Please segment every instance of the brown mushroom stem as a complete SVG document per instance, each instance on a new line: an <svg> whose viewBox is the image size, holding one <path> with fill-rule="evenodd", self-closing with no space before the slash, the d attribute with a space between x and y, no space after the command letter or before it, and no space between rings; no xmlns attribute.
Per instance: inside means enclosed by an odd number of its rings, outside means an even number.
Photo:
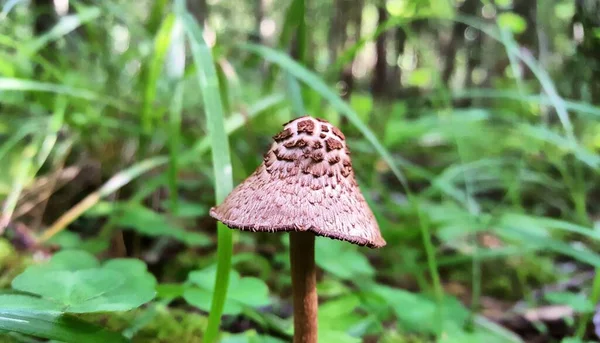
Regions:
<svg viewBox="0 0 600 343"><path fill-rule="evenodd" d="M318 301L316 282L315 249L314 251L315 235L311 232L290 232L290 255L292 278L293 304L294 310L294 343L317 343L317 323Z"/></svg>

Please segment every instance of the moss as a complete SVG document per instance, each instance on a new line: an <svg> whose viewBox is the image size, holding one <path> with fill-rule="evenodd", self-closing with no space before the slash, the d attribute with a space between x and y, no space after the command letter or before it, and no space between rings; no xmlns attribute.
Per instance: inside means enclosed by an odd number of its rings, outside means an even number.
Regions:
<svg viewBox="0 0 600 343"><path fill-rule="evenodd" d="M192 312L187 312L182 309L166 308L159 305L155 310L149 309L142 309L121 313L90 315L84 315L80 318L93 322L102 326L109 330L119 332L126 330L133 325L137 321L144 322L143 316L148 315L147 311L155 311L149 322L140 329L132 338L132 343L155 343L178 342L187 342L191 343L200 342L208 320L205 316Z"/></svg>
<svg viewBox="0 0 600 343"><path fill-rule="evenodd" d="M10 284L13 278L22 272L26 267L32 263L32 258L16 251L8 240L0 238L0 289L6 288L10 288Z"/></svg>

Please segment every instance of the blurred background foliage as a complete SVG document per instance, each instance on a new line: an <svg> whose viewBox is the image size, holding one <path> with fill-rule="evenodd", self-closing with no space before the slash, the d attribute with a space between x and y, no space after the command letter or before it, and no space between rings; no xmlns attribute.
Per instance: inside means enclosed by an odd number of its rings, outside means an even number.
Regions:
<svg viewBox="0 0 600 343"><path fill-rule="evenodd" d="M325 239L316 240L320 300L319 327L322 342L580 342L597 340L591 319L600 296L600 256L597 242L600 237L600 0L254 0L250 1L82 0L3 0L0 17L0 189L0 318L24 318L33 324L22 329L0 319L0 342L38 342L38 337L64 341L201 342L207 325L218 259L227 259L227 239L234 239L232 265L221 330L221 342L287 342L291 333L290 282L286 235L238 233L217 238L217 225L208 215L208 209L256 168L280 124L306 113L326 119L339 126L349 139L356 177L375 214L388 245L375 251ZM98 331L90 337L86 324ZM72 286L77 294L63 294Z"/></svg>

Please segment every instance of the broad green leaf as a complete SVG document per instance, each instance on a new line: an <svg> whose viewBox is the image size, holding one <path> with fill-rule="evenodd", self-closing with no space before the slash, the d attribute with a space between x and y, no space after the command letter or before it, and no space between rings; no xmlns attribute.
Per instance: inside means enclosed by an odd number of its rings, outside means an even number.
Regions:
<svg viewBox="0 0 600 343"><path fill-rule="evenodd" d="M88 323L75 317L54 312L46 312L18 309L4 309L0 303L0 331L11 331L42 338L50 339L68 343L102 343L109 342L113 343L128 342L122 335L108 331L99 326Z"/></svg>
<svg viewBox="0 0 600 343"><path fill-rule="evenodd" d="M172 206L172 201L171 203L167 202L163 202L163 204L172 211L172 215L179 218L184 218L199 217L208 214L208 208L204 205L200 203L196 203L185 201L179 199L177 203L177 208L174 210Z"/></svg>
<svg viewBox="0 0 600 343"><path fill-rule="evenodd" d="M500 336L490 335L489 333L478 331L468 332L458 326L453 325L446 328L444 332L439 341L439 343L478 343L482 342L489 343L506 343L510 341L505 338Z"/></svg>
<svg viewBox="0 0 600 343"><path fill-rule="evenodd" d="M236 271L232 270L229 276L230 283L224 307L223 314L234 315L241 313L244 307L250 307L254 308L268 305L270 302L268 295L269 291L267 286L262 280L251 277L241 277ZM214 266L197 271L191 272L188 277L189 281L196 287L192 287L185 290L184 294L184 298L188 303L209 312L212 295L214 291L214 281L216 277L216 269Z"/></svg>
<svg viewBox="0 0 600 343"><path fill-rule="evenodd" d="M78 247L82 244L82 241L78 234L71 231L64 230L57 234L47 241L46 244L53 245L57 245L64 249L74 249Z"/></svg>
<svg viewBox="0 0 600 343"><path fill-rule="evenodd" d="M98 260L92 255L83 251L77 250L64 250L55 254L46 265L33 266L29 268L33 269L64 270L73 271L90 268L95 268L100 266Z"/></svg>
<svg viewBox="0 0 600 343"><path fill-rule="evenodd" d="M318 266L338 277L342 279L351 280L355 278L368 277L374 275L374 270L365 256L358 251L357 247L344 242L326 239L316 239L316 262Z"/></svg>
<svg viewBox="0 0 600 343"><path fill-rule="evenodd" d="M117 259L109 261L100 267L98 261L91 255L82 251L64 251L58 253L47 263L29 267L12 281L13 289L38 295L53 304L47 303L49 310L56 310L56 304L62 312L79 313L114 311L124 311L136 308L153 299L155 295L156 280L147 271L142 261L130 259ZM37 301L38 305L44 303Z"/></svg>
<svg viewBox="0 0 600 343"><path fill-rule="evenodd" d="M0 294L0 311L8 309L17 310L34 310L50 312L60 312L60 304L56 302L49 300L41 298L31 296L27 295L15 294Z"/></svg>
<svg viewBox="0 0 600 343"><path fill-rule="evenodd" d="M423 295L409 292L401 289L396 289L386 286L377 285L374 289L374 292L386 301L394 312L399 324L403 329L411 332L428 333L436 333L437 327L434 319L441 314L444 330L454 327L461 327L466 321L469 315L468 312L457 299L450 297L445 297L443 303L443 308L439 308L434 300L430 299Z"/></svg>
<svg viewBox="0 0 600 343"><path fill-rule="evenodd" d="M336 299L330 300L319 306L318 321L319 330L332 331L347 332L358 325L362 321L364 320L365 314L359 314L356 310L361 304L360 299L354 295L348 295Z"/></svg>

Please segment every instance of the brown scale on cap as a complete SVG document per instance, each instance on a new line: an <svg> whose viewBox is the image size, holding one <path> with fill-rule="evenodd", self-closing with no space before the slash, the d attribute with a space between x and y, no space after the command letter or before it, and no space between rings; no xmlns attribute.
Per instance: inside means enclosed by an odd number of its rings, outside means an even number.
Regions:
<svg viewBox="0 0 600 343"><path fill-rule="evenodd" d="M310 135L312 135L314 131L315 127L315 123L311 120L309 119L305 119L297 122L297 133L301 133L304 132Z"/></svg>
<svg viewBox="0 0 600 343"><path fill-rule="evenodd" d="M352 163L343 133L337 128L325 120L306 116L285 123L283 130L273 137L274 141L261 164L254 173L232 191L222 204L211 209L210 215L232 228L255 231L310 231L316 234L374 248L381 247L386 244L380 233L378 225L355 180Z"/></svg>
<svg viewBox="0 0 600 343"><path fill-rule="evenodd" d="M293 134L291 130L287 129L286 129L274 136L273 139L278 142L282 141L292 136Z"/></svg>

